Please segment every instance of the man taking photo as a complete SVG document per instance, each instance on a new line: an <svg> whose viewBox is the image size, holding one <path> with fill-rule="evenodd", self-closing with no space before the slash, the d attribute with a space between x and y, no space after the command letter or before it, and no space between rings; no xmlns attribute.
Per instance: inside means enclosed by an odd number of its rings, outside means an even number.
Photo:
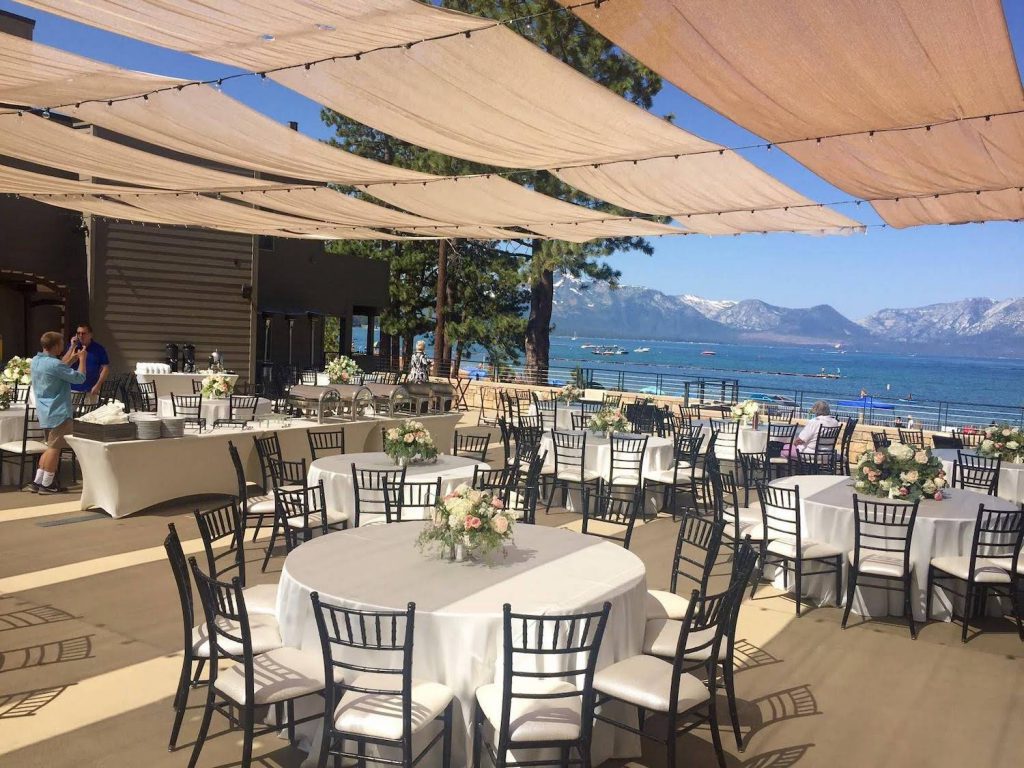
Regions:
<svg viewBox="0 0 1024 768"><path fill-rule="evenodd" d="M100 394L101 388L109 374L109 359L106 349L100 344L94 340L91 326L87 323L80 323L77 327L76 333L69 346L68 351L76 351L80 348L85 349L87 355L85 372L86 378L84 382L72 386L72 391L88 393L92 402Z"/></svg>
<svg viewBox="0 0 1024 768"><path fill-rule="evenodd" d="M32 389L35 397L37 418L44 431L45 450L40 456L35 477L28 489L34 492L51 494L61 492L54 479L59 466L60 452L67 444L65 439L71 432L73 421L73 410L71 392L72 385L80 385L86 381L87 350L74 344L60 357L63 346L63 335L57 332L46 332L41 337L42 351L31 360ZM76 361L77 371L68 366L72 361Z"/></svg>

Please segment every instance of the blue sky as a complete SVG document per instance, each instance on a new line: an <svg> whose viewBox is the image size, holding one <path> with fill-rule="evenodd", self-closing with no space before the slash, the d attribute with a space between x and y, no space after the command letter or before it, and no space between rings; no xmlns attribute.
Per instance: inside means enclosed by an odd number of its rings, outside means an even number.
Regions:
<svg viewBox="0 0 1024 768"><path fill-rule="evenodd" d="M655 255L622 254L609 260L622 274L622 283L654 287L669 293L692 293L713 298L759 298L789 307L828 303L854 319L884 307L912 306L977 296L1000 298L1024 295L1024 224L998 222L950 227L923 227L901 230L871 228L865 235L818 237L784 234L717 237L654 238ZM224 65L161 49L57 18L7 0L0 0L0 9L36 19L36 41L121 66L192 79L214 78L236 71ZM224 84L225 92L281 122L299 121L300 131L319 138L329 135L319 118L319 105L268 80L246 77ZM678 126L730 147L753 143L759 139L667 84L651 109L658 114L674 113ZM813 199L823 202L849 199L849 195L831 186L779 151L754 150L745 154L750 160ZM1020 68L1024 47L1024 3L1003 1ZM867 224L881 223L868 205L837 209Z"/></svg>

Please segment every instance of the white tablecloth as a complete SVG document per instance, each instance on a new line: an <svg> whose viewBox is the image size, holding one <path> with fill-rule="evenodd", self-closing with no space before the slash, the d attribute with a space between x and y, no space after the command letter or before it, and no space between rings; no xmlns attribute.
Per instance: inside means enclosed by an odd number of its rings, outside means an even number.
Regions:
<svg viewBox="0 0 1024 768"><path fill-rule="evenodd" d="M969 556L979 503L998 509L1014 509L1014 504L976 492L951 489L949 498L942 501L927 500L920 503L911 545L911 562L913 566L915 587L912 602L915 619L924 621L928 564L936 556ZM773 481L772 485L789 488L800 486L803 538L836 545L847 553L853 550L855 541L852 482L849 477L819 476L792 476ZM858 589L852 610L863 615L902 615L902 595L896 592L886 593L882 589ZM804 574L803 592L821 604L835 604L834 575L808 577ZM933 618L950 621L950 596L938 587L933 600ZM776 585L782 587L781 573L776 579ZM848 557L844 562L844 574L848 565Z"/></svg>
<svg viewBox="0 0 1024 768"><path fill-rule="evenodd" d="M647 472L671 468L674 456L674 445L671 438L648 436L642 467L642 476L646 477ZM611 462L611 450L610 439L594 433L588 433L584 461L585 469L598 472L602 477L607 478L610 472ZM545 433L541 440L541 452L547 451L547 465L554 467L554 445L550 433Z"/></svg>
<svg viewBox="0 0 1024 768"><path fill-rule="evenodd" d="M25 412L25 405L21 403L11 405L8 409L0 410L0 444L11 442L21 442L23 435ZM0 480L1 485L10 485L18 483L18 466L12 463L3 465L2 476ZM35 465L35 456L26 465L25 483L29 481L34 473Z"/></svg>
<svg viewBox="0 0 1024 768"><path fill-rule="evenodd" d="M139 383L155 382L158 397L168 396L172 394L181 395L193 395L192 381L202 381L208 374L197 373L193 374L180 373L160 374L154 374L136 373L136 378ZM239 375L233 374L225 374L233 386L237 381Z"/></svg>
<svg viewBox="0 0 1024 768"><path fill-rule="evenodd" d="M352 464L359 469L388 470L398 469L392 459L382 452L349 453L321 458L311 464L308 474L309 484L317 484L322 478L325 486L325 498L329 509L345 512L354 520L355 502L352 480ZM446 494L462 483L471 483L476 465L482 470L489 469L489 465L466 457L439 454L436 464L409 464L405 478L410 482L429 482L437 478L441 478L441 492ZM364 511L359 522L360 526L385 521L383 513L368 513Z"/></svg>
<svg viewBox="0 0 1024 768"><path fill-rule="evenodd" d="M288 460L311 459L306 430L323 431L344 428L347 448L357 450L373 449L381 445L380 428L397 426L402 420L376 418L351 422L318 424L312 421L293 420L291 428L267 429L257 422L255 429L242 431L237 427L223 427L200 434L191 433L182 438L126 441L106 443L72 436L68 440L78 459L83 479L82 510L97 506L113 517L122 517L170 500L204 494L237 494L237 484L227 447L228 441L233 441L240 453L249 479L261 481L252 436L274 431L278 433L284 458ZM462 414L421 417L437 441L452 439L452 431Z"/></svg>
<svg viewBox="0 0 1024 768"><path fill-rule="evenodd" d="M467 766L471 743L471 720L477 687L500 680L502 605L508 601L515 611L544 614L568 613L599 608L605 600L613 604L598 663L598 669L640 652L645 625L645 568L640 558L611 543L559 529L520 524L507 557L495 553L487 563L449 563L419 552L413 542L422 528L417 522L357 528L314 539L289 554L283 568L278 596L278 615L285 644L320 651L310 595L315 590L324 602L360 609L403 610L409 601L417 603L413 675L447 684L456 694L455 732L452 766ZM595 766L608 759L638 754L638 741L623 732L597 722L592 739ZM317 747L320 738L309 725L304 735ZM430 765L440 764L440 748L434 749Z"/></svg>
<svg viewBox="0 0 1024 768"><path fill-rule="evenodd" d="M739 451L746 454L766 452L768 441L767 427L761 426L756 430L751 426L740 426L737 438L737 447ZM723 460L734 461L737 457L731 444L731 436L720 435L715 446L716 457ZM704 438L702 445L706 447L712 436L712 430L710 422L705 420L693 424L699 423L702 427L701 432Z"/></svg>
<svg viewBox="0 0 1024 768"><path fill-rule="evenodd" d="M229 400L225 398L218 399L204 397L202 403L202 416L206 419L208 427L212 427L216 420L229 418L230 409ZM174 416L173 404L170 396L165 397L161 396L158 400L158 409L159 415L169 417ZM272 409L272 402L261 397L257 402L256 411L257 415L270 413Z"/></svg>
<svg viewBox="0 0 1024 768"><path fill-rule="evenodd" d="M1024 464L1019 464L1003 462L1000 466L998 489L997 494L1000 498L1018 503L1024 502ZM958 451L954 449L933 449L932 453L941 459L949 481L952 482L953 474L953 465L956 461ZM963 453L975 455L973 450L964 448Z"/></svg>

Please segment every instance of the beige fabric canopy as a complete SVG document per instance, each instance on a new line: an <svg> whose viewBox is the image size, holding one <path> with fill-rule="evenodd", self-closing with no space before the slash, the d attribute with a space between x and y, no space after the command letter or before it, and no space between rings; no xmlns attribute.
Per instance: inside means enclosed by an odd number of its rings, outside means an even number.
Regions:
<svg viewBox="0 0 1024 768"><path fill-rule="evenodd" d="M223 61L252 70L261 70L422 40L426 38L492 26L495 22L406 0L134 0L25 0L24 4L85 24L206 58Z"/></svg>
<svg viewBox="0 0 1024 768"><path fill-rule="evenodd" d="M575 242L583 242L597 238L623 237L630 236L635 237L690 234L688 232L677 227L645 220L624 218L573 224L530 225L529 229L547 238Z"/></svg>
<svg viewBox="0 0 1024 768"><path fill-rule="evenodd" d="M921 225L946 223L953 224L1007 219L1012 220L1024 220L1024 195L1019 188L973 193L960 193L935 197L902 199L898 201L876 201L875 206L886 221L897 227L905 227Z"/></svg>
<svg viewBox="0 0 1024 768"><path fill-rule="evenodd" d="M787 210L777 209L752 213L745 211L688 215L679 217L678 221L690 232L711 235L721 235L794 231L808 234L823 235L851 234L865 231L864 226L826 208L813 207ZM822 226L823 217L828 221L828 225Z"/></svg>
<svg viewBox="0 0 1024 768"><path fill-rule="evenodd" d="M273 184L244 175L228 173L153 154L93 135L89 130L72 128L51 120L26 113L19 116L7 115L0 124L0 154L88 176L150 187L179 190L219 190L267 188Z"/></svg>
<svg viewBox="0 0 1024 768"><path fill-rule="evenodd" d="M38 173L0 164L0 193L27 195L70 194L84 194L91 195L109 193L134 193L140 190L129 186L100 184Z"/></svg>
<svg viewBox="0 0 1024 768"><path fill-rule="evenodd" d="M598 10L586 6L573 11L600 32L671 82L743 126L773 142L911 126L1024 109L1024 98L1000 0L794 0L772 4L755 0L611 0ZM784 145L785 151L840 188L858 196L883 197L1001 187L1024 182L1024 131L1020 114L1000 119L972 120L945 127ZM942 202L941 221L962 221L981 213L967 198L951 197ZM1004 209L994 199L985 212L992 219L1017 217L1013 203ZM880 203L875 207L890 224L903 227L904 217L886 218L893 207Z"/></svg>
<svg viewBox="0 0 1024 768"><path fill-rule="evenodd" d="M93 99L109 99L140 94L159 88L181 84L180 80L126 70L38 44L12 35L0 33L0 103L30 107L45 107ZM0 106L0 112L12 111Z"/></svg>
<svg viewBox="0 0 1024 768"><path fill-rule="evenodd" d="M330 188L298 189L286 191L253 192L221 195L222 197L297 216L312 217L336 225L392 227L436 226L444 222L416 216L402 211L394 210L343 194Z"/></svg>

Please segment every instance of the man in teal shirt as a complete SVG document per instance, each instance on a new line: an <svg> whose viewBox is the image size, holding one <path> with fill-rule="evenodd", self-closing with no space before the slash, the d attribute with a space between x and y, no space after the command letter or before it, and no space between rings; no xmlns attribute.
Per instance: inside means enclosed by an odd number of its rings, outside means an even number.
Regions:
<svg viewBox="0 0 1024 768"><path fill-rule="evenodd" d="M28 488L37 493L58 493L62 491L55 482L61 451L67 445L65 437L72 432L73 416L71 385L85 382L86 376L87 353L85 349L69 349L62 359L63 335L57 332L46 332L41 338L42 351L31 360L31 376L37 416L40 426L44 431L46 449L40 456L34 480ZM68 363L77 359L77 370L71 368Z"/></svg>

